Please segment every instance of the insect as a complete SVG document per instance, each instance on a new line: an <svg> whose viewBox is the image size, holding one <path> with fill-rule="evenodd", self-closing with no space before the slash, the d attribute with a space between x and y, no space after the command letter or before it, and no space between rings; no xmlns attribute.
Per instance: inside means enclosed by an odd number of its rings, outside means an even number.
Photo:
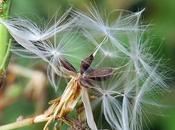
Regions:
<svg viewBox="0 0 175 130"><path fill-rule="evenodd" d="M84 96L86 96L86 98L89 98L86 92L84 94L83 91L84 91L94 85L93 84L93 83L102 81L107 79L113 75L115 71L115 69L111 68L92 69L91 65L94 59L95 54L93 53L83 60L81 61L80 68L80 72L77 71L74 67L67 59L63 58L59 59L61 66L62 64L62 68L67 75L69 75L70 79L61 97L58 98L50 102L51 104L50 109L46 112L48 117L50 117L50 119L46 124L44 128L44 130L46 129L53 119L60 118L62 119L72 111L75 107L78 101ZM95 126L90 126L91 128L96 129ZM86 100L88 100L87 104L89 104L90 106L89 99Z"/></svg>

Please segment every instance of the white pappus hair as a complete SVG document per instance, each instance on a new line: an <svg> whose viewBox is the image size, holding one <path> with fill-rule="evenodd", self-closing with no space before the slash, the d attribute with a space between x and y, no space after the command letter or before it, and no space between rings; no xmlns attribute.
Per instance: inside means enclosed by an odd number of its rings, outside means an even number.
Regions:
<svg viewBox="0 0 175 130"><path fill-rule="evenodd" d="M62 59L65 58L72 63L77 60L79 62L88 55L94 52L94 48L96 48L95 54L99 54L101 59L93 65L96 67L104 66L116 68L118 72L113 75L110 79L94 84L89 90L83 89L82 94L82 98L85 109L85 113L90 113L87 117L87 121L93 128L97 129L94 121L90 122L90 119L93 119L90 102L88 96L92 94L97 97L91 105L95 107L100 103L101 110L106 121L109 125L110 129L119 130L142 130L143 120L142 115L144 112L144 105L151 105L158 106L158 104L155 100L158 94L160 94L165 90L167 86L158 70L159 66L159 61L156 63L152 54L148 51L150 47L149 41L143 39L143 35L146 30L147 25L142 25L140 21L141 15L144 10L135 13L123 10L116 10L103 18L98 11L93 6L89 11L89 15L81 11L73 10L74 11L69 10L52 26L43 31L35 24L28 20L18 18L14 18L7 20L0 19L0 24L3 24L9 31L12 36L23 48L15 47L11 50L14 52L25 57L34 58L40 58L48 63L48 76L53 86L57 89L58 85L56 84L59 80L55 78L56 75L62 78L68 77L68 76L61 62ZM69 14L71 15L72 19L66 19ZM95 60L99 58L99 57L95 56ZM99 126L99 128L103 129L103 126ZM125 64L120 64L121 61ZM89 49L88 52L84 50Z"/></svg>

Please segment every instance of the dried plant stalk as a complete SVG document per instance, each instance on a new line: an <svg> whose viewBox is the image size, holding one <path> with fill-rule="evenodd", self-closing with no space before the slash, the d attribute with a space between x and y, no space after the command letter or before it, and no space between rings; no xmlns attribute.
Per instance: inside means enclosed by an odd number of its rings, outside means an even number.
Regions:
<svg viewBox="0 0 175 130"><path fill-rule="evenodd" d="M33 125L31 124L36 124L49 121L49 120L53 118L52 116L48 117L44 115L39 115L34 117L33 117L21 120L22 121L19 121L12 123L6 125L0 126L0 130L10 130L20 128L26 126ZM64 119L62 119L58 117L55 118L57 119L65 122Z"/></svg>

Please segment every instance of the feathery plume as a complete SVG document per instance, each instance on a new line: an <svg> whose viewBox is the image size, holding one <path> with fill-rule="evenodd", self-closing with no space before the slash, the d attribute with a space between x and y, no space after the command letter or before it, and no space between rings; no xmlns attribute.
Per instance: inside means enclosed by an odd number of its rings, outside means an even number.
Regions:
<svg viewBox="0 0 175 130"><path fill-rule="evenodd" d="M153 98L154 96L156 99L156 94L161 94L166 85L158 71L159 63L154 63L154 59L152 54L148 52L150 45L148 41L144 41L142 36L145 30L145 26L140 23L140 19L141 15L144 10L134 13L122 10L118 10L111 13L103 19L97 9L93 8L89 11L90 15L88 15L80 11L73 11L71 14L73 19L66 19L70 11L69 9L55 24L55 25L43 31L35 24L30 21L18 18L9 20L4 20L0 19L0 24L3 24L8 29L12 36L23 48L14 48L15 53L28 57L35 58L40 58L49 64L48 67L48 78L56 89L58 85L55 83L60 81L55 77L58 76L61 78L68 78L69 82L66 87L61 97L53 103L54 109L51 113L51 120L49 120L45 127L58 115L62 117L75 108L77 102L81 100L84 105L87 122L89 126L92 130L97 130L98 128L95 121L96 120L93 116L90 100L91 95L95 97L94 101L101 105L103 116L110 126L111 129L124 130L141 130L143 121L142 115L144 110L144 105L157 105ZM79 63L74 63L75 60ZM79 70L76 68L80 66ZM90 41L93 44L89 44ZM93 101L92 104L96 104Z"/></svg>

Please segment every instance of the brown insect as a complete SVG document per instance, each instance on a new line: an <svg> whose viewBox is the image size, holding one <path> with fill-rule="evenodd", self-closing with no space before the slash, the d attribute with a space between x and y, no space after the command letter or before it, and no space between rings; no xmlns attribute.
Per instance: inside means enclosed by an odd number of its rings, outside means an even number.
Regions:
<svg viewBox="0 0 175 130"><path fill-rule="evenodd" d="M80 68L80 72L78 72L70 62L64 58L61 58L60 61L62 67L66 74L71 78L64 91L61 97L58 98L50 102L52 104L48 112L48 114L50 117L52 116L51 120L49 120L46 124L44 129L46 129L48 125L54 119L57 117L62 118L64 117L70 112L74 109L81 96L83 90L93 86L93 83L96 82L108 79L110 77L113 75L115 70L112 68L93 69L91 66L92 62L93 62L94 58L93 54L91 54L81 62Z"/></svg>

